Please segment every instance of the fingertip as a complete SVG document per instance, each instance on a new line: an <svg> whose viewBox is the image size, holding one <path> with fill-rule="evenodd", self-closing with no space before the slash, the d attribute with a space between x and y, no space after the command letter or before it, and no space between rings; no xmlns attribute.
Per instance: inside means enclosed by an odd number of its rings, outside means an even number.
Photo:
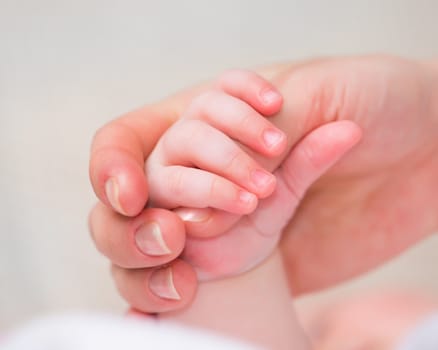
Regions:
<svg viewBox="0 0 438 350"><path fill-rule="evenodd" d="M198 281L197 275L194 269L187 263L177 258L170 266L161 267L153 271L149 277L148 282L149 290L154 297L157 304L156 307L156 312L163 313L180 310L186 307L192 302L195 297Z"/></svg>
<svg viewBox="0 0 438 350"><path fill-rule="evenodd" d="M148 188L146 179L143 170L132 157L121 150L103 150L93 155L90 168L90 177L96 194L101 201L119 213L125 216L135 216L139 214L145 206L148 196Z"/></svg>
<svg viewBox="0 0 438 350"><path fill-rule="evenodd" d="M236 210L236 212L232 211L230 212L235 214L246 215L252 213L256 208L258 204L258 199L256 195L250 192L244 190L240 190L238 194L238 207Z"/></svg>
<svg viewBox="0 0 438 350"><path fill-rule="evenodd" d="M348 126L351 142L355 144L360 142L362 139L363 135L363 131L360 127L360 126L355 123L351 121L345 121Z"/></svg>
<svg viewBox="0 0 438 350"><path fill-rule="evenodd" d="M362 136L362 130L357 124L352 121L346 120L343 120L327 124L335 130L337 134L335 135L338 140L343 141L357 142L361 140Z"/></svg>
<svg viewBox="0 0 438 350"><path fill-rule="evenodd" d="M334 152L340 155L348 151L361 141L362 137L362 129L355 123L351 121L343 120L344 121L339 121L328 124L320 128L321 135L324 135L324 144L326 144L327 148L332 148Z"/></svg>
<svg viewBox="0 0 438 350"><path fill-rule="evenodd" d="M117 178L118 177L110 177L105 183L105 192L107 200L112 208L118 212L123 215L128 216L120 201L120 189L119 182Z"/></svg>
<svg viewBox="0 0 438 350"><path fill-rule="evenodd" d="M246 70L229 70L221 75L219 79L219 85L222 90L235 97L243 100L250 105L260 113L266 116L271 116L279 112L283 103L283 98L279 91L267 80L254 72Z"/></svg>
<svg viewBox="0 0 438 350"><path fill-rule="evenodd" d="M274 192L276 185L276 177L272 173L268 172L264 169L259 169L255 168L251 173L251 180L252 189L259 199L265 198L269 196Z"/></svg>
<svg viewBox="0 0 438 350"><path fill-rule="evenodd" d="M271 116L279 112L283 104L283 97L273 86L269 84L269 85L261 90L259 95L260 103L263 107L264 113L267 116Z"/></svg>
<svg viewBox="0 0 438 350"><path fill-rule="evenodd" d="M147 202L148 190L147 183L144 171L144 160L150 153L160 135L169 125L169 119L159 114L145 108L114 120L105 125L96 132L92 141L89 168L90 179L94 190L98 198L107 206L126 216L134 216L141 212ZM144 118L150 113L150 117Z"/></svg>
<svg viewBox="0 0 438 350"><path fill-rule="evenodd" d="M182 220L174 212L159 208L148 208L142 214L135 218L132 224L131 231L134 235L134 241L141 252L147 255L156 257L157 261L164 263L174 259L184 250L186 236L184 224ZM145 240L138 236L139 234L145 236L145 232L147 237L152 238L152 253L145 249L140 249L145 245L138 244ZM165 249L161 249L162 253L158 254L154 254L154 250L157 250L158 245L164 245ZM154 231L152 235L148 234L151 228ZM149 238L147 241L151 242Z"/></svg>
<svg viewBox="0 0 438 350"><path fill-rule="evenodd" d="M181 260L176 260L172 267L175 288L178 292L180 296L180 300L184 299L184 304L186 305L190 303L194 299L197 287L197 276L195 270L187 263Z"/></svg>
<svg viewBox="0 0 438 350"><path fill-rule="evenodd" d="M123 298L135 309L141 312L150 313L161 313L175 311L183 308L190 304L195 296L197 288L197 277L193 268L187 263L179 259L177 259L167 265L152 269L128 270L113 266L113 275L120 293Z"/></svg>
<svg viewBox="0 0 438 350"><path fill-rule="evenodd" d="M129 164L125 166L125 171L121 172L114 177L117 181L119 187L118 192L118 199L119 207L113 206L114 209L123 215L128 216L137 216L145 207L148 196L148 187L146 179L142 169L139 169L136 164L132 164L130 168ZM110 203L111 202L107 196Z"/></svg>
<svg viewBox="0 0 438 350"><path fill-rule="evenodd" d="M266 149L266 153L272 156L277 156L281 154L286 150L287 146L287 136L283 131L276 128L270 128L263 131L262 135L263 141Z"/></svg>

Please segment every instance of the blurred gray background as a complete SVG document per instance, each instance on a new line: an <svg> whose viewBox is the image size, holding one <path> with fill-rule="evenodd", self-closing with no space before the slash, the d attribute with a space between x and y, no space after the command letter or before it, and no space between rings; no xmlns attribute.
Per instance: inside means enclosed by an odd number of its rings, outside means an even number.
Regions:
<svg viewBox="0 0 438 350"><path fill-rule="evenodd" d="M153 101L190 84L213 76L227 68L248 67L273 62L314 56L384 52L419 58L438 57L438 0L338 0L326 1L298 0L270 1L238 0L207 1L195 0L182 1L40 0L0 0L0 329L7 329L38 315L74 309L97 310L123 310L125 306L114 291L105 260L93 248L87 232L87 214L95 200L88 183L87 166L90 141L95 130L109 120L129 110ZM380 270L319 297L387 286L420 289L438 293L438 284L434 267L438 262L438 238L431 238Z"/></svg>

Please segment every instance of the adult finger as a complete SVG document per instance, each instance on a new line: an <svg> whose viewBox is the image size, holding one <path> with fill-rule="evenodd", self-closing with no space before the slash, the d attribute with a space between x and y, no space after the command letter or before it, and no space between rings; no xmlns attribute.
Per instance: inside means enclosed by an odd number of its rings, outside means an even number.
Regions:
<svg viewBox="0 0 438 350"><path fill-rule="evenodd" d="M264 235L268 236L273 232L281 232L285 226L290 220L303 197L310 187L361 140L361 130L355 123L348 121L339 121L323 125L306 135L291 151L281 166L275 173L278 179L276 193L262 202L259 209L251 218L258 231ZM269 216L276 212L276 219L273 223Z"/></svg>
<svg viewBox="0 0 438 350"><path fill-rule="evenodd" d="M161 209L148 208L138 216L134 218L125 217L115 212L101 203L98 203L93 209L90 215L89 221L90 231L97 248L100 252L111 260L113 264L127 268L140 268L158 266L173 260L180 254L184 247L185 243L185 236L184 225L177 215L169 211Z"/></svg>
<svg viewBox="0 0 438 350"><path fill-rule="evenodd" d="M147 183L144 173L144 161L155 145L160 136L171 124L177 118L169 111L162 110L158 111L151 108L143 108L128 114L109 123L96 132L92 143L89 167L89 175L94 191L101 201L121 214L128 216L135 216L143 209L147 200Z"/></svg>
<svg viewBox="0 0 438 350"><path fill-rule="evenodd" d="M348 151L360 141L362 136L361 129L353 122L344 120L342 121L332 122L319 127L310 133L293 149L280 168L279 172L290 192L294 194L298 201L302 198L309 187L314 182L339 160Z"/></svg>
<svg viewBox="0 0 438 350"><path fill-rule="evenodd" d="M143 312L152 313L158 313L180 309L189 304L194 298L197 286L197 280L195 272L190 265L179 259L177 259L162 267L146 269L126 269L113 265L112 268L113 277L120 294L132 307Z"/></svg>

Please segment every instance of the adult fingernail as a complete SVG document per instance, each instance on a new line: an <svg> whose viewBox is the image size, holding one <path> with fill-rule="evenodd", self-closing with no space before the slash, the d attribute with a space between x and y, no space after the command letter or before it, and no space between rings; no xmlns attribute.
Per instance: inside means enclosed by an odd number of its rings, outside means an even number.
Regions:
<svg viewBox="0 0 438 350"><path fill-rule="evenodd" d="M277 145L283 140L284 136L284 135L281 131L273 129L268 129L263 132L263 139L265 143L265 145L269 148L273 148Z"/></svg>
<svg viewBox="0 0 438 350"><path fill-rule="evenodd" d="M257 169L256 169L252 171L251 176L252 181L256 187L260 188L264 188L268 186L273 180L273 175L263 170Z"/></svg>
<svg viewBox="0 0 438 350"><path fill-rule="evenodd" d="M152 292L159 297L166 299L176 300L180 300L181 298L175 287L173 279L173 275L171 267L166 267L168 268L159 269L153 272L149 279L149 287Z"/></svg>
<svg viewBox="0 0 438 350"><path fill-rule="evenodd" d="M124 215L126 215L121 205L119 198L120 191L119 189L119 185L116 179L112 177L107 180L105 184L105 190L106 196L111 205L115 210Z"/></svg>
<svg viewBox="0 0 438 350"><path fill-rule="evenodd" d="M142 225L138 228L135 234L135 239L137 247L141 250L144 254L152 256L160 256L170 254L171 252L165 242L160 228L158 224L154 222L150 222Z"/></svg>
<svg viewBox="0 0 438 350"><path fill-rule="evenodd" d="M269 105L275 102L281 98L280 94L273 90L269 89L261 92L261 97L263 101L264 104Z"/></svg>
<svg viewBox="0 0 438 350"><path fill-rule="evenodd" d="M208 220L211 216L211 209L204 209L184 208L180 208L173 211L184 221L189 222L203 222Z"/></svg>

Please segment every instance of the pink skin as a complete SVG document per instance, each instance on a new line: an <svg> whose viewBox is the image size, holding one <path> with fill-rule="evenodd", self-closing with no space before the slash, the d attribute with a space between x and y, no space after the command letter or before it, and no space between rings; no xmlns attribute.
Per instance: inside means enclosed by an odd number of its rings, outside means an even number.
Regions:
<svg viewBox="0 0 438 350"><path fill-rule="evenodd" d="M247 214L253 211L257 204L257 198L264 198L270 195L275 187L275 177L268 172L236 144L235 140L255 151L271 157L281 154L286 149L286 138L283 132L275 127L248 103L224 92L214 90L202 94L193 100L178 122L171 126L158 142L155 149L146 161L146 174L150 187L149 199L155 206L167 208L188 207L204 208L209 207L223 210L236 214Z"/></svg>
<svg viewBox="0 0 438 350"><path fill-rule="evenodd" d="M224 210L238 214L246 214L254 210L257 203L257 197L265 197L271 193L275 186L275 178L260 166L224 134L202 121L186 120L175 124L165 133L146 163L146 174L150 184L150 199L155 206L169 208L174 208L183 206L200 208L211 207ZM266 182L261 186L253 183L252 178L253 173L266 176Z"/></svg>
<svg viewBox="0 0 438 350"><path fill-rule="evenodd" d="M315 349L333 350L338 349L377 349L381 350L398 349L409 333L422 322L437 312L438 302L434 297L420 292L383 290L380 287L377 291L361 293L338 300L333 300L328 304L320 304L302 308L299 313L302 324L311 338ZM360 322L357 321L360 314Z"/></svg>
<svg viewBox="0 0 438 350"><path fill-rule="evenodd" d="M322 126L311 133L299 143L283 163L274 173L277 179L277 186L274 193L269 197L259 202L257 210L241 219L235 226L220 236L207 239L188 238L184 252L183 258L195 267L199 278L206 280L221 278L245 272L254 267L268 257L276 246L281 236L282 231L293 215L301 199L311 184L332 165L337 162L347 150L351 149L361 138L360 130L351 122L343 121ZM310 148L314 156L309 160L308 153Z"/></svg>
<svg viewBox="0 0 438 350"><path fill-rule="evenodd" d="M152 109L149 114L155 129L147 128L151 124L138 122L144 118L141 112L135 112L109 125L97 134L94 143L91 162L90 174L96 193L106 205L100 204L95 207L90 218L91 232L100 251L114 262L114 276L121 293L132 306L146 312L159 312L184 307L193 297L196 285L192 268L185 262L175 258L175 252L179 252L184 245L184 230L177 215L163 209L145 209L141 215L134 219L120 217L107 206L111 204L122 214L137 215L143 207L147 192L147 186L141 166L158 136L169 126L172 120L166 120ZM186 247L185 259L192 263L203 278L218 278L249 269L266 257L276 245L282 228L293 213L299 201L309 186L360 139L360 132L353 123L346 121L326 125L307 135L292 151L282 167L276 173L280 189L267 199L263 200L251 216L239 221L239 217L214 210L208 224L218 223L217 235L225 227L233 226L231 230L218 238L201 241L191 238ZM218 88L232 97L240 99L253 109L252 114L271 115L280 109L282 99L268 83L253 73L236 71L229 73L215 84L214 93L203 97L204 101L210 101L211 96L224 96L216 92ZM159 222L165 242L176 250L167 256L153 257L139 253L134 240L135 229L141 220L146 219L150 221ZM145 296L145 287L154 267L166 263L182 273L174 273L174 283L180 295L180 300L157 299L148 291ZM268 147L259 131L276 129L263 118L256 118L261 126L258 130L258 143L250 143L254 138L242 136L240 140L264 155L275 156L281 153L282 145L277 148ZM104 183L113 176L119 186L116 199L113 193L107 197ZM198 99L194 107L185 109L187 114L205 111ZM193 236L206 236L198 230L190 230L190 224L186 223L186 227ZM268 103L261 96L263 91L271 91ZM117 267L153 267L132 271ZM226 255L224 245L238 250ZM240 185L253 189L249 183L242 181ZM119 224L109 226L108 217ZM146 140L137 136L146 134L151 136ZM207 120L213 120L214 115L207 113ZM257 194L259 198L265 197L267 192ZM105 232L111 232L111 240L105 236ZM266 211L267 206L274 210ZM248 132L255 132L250 127ZM136 134L132 131L135 125ZM114 139L108 140L109 135Z"/></svg>
<svg viewBox="0 0 438 350"><path fill-rule="evenodd" d="M148 187L144 172L144 162L162 134L179 116L175 114L175 109L183 108L170 103L171 107L167 109L154 108L153 106L131 112L105 126L97 131L93 140L90 162L89 175L94 191L101 202L113 210L125 216L133 217L142 212L148 199ZM282 103L282 97L271 84L254 73L240 70L225 72L210 88L222 91L247 103L264 116L271 116L280 110ZM114 178L119 188L116 201L111 201L107 193L105 185L110 178ZM261 142L258 151L268 155L278 155L278 149L269 147ZM184 96L177 96L175 100L180 104L182 100L188 99L193 100L193 96ZM266 94L270 97L265 99Z"/></svg>
<svg viewBox="0 0 438 350"><path fill-rule="evenodd" d="M437 230L436 210L437 206L436 180L438 172L436 133L438 113L438 62L420 62L385 56L320 59L274 66L263 72L287 96L279 120L283 117L282 130L287 130L288 142L294 145L311 131L326 123L348 119L359 125L364 133L364 139L353 152L315 184L303 199L293 219L284 230L281 247L291 289L295 295L326 288L377 266ZM263 115L271 115L280 109L281 96L264 105L260 92L274 89L266 81L246 72L239 73L236 85L236 72L231 72L212 84L186 90L155 105L145 107L115 120L99 130L93 143L90 162L90 178L100 201L90 215L90 226L98 248L116 265L137 268L134 279L143 283L135 283L129 270L118 267L115 282L122 287L127 301L145 311L154 312L184 307L190 302L197 284L185 276L173 275L182 300L135 304L150 297L147 291L149 274L162 264L183 266L194 276L193 267L171 254L161 257L141 255L134 243L135 229L143 219L163 223L162 231L165 241L175 249L184 248L186 235L197 237L216 235L235 225L239 216L208 209L214 217L207 219L203 209L195 216L181 210L176 213L163 209L143 209L149 195L143 168L145 160L165 130L181 116L195 97L206 91L219 90L246 102ZM105 194L105 183L112 177L119 186L111 199ZM344 143L335 143L340 150ZM183 226L178 215L186 220ZM332 163L327 155L327 165ZM278 164L267 169L274 170ZM207 265L209 260L200 263Z"/></svg>
<svg viewBox="0 0 438 350"><path fill-rule="evenodd" d="M219 236L207 239L192 237L187 239L182 258L196 268L199 280L216 279L243 273L256 266L269 256L278 243L283 229L292 216L307 188L351 147L360 139L360 133L353 123L346 121L327 124L313 131L297 144L288 157L272 175L265 170L246 152L241 149L231 137L256 151L262 149L264 131L269 130L278 134L275 146L279 155L286 146L286 136L272 125L248 104L222 92L213 91L205 93L194 99L180 119L164 133L146 162L146 173L150 186L150 201L156 206L169 209L187 207L178 211L187 214L194 208L209 208L221 209L231 214L238 214L225 224L237 223ZM267 176L262 184L253 182L253 172L259 172ZM246 191L247 195L243 202L239 196ZM216 211L216 215L227 216L222 211ZM198 215L205 209L198 209ZM257 197L262 200L257 204ZM211 219L211 209L208 210Z"/></svg>
<svg viewBox="0 0 438 350"><path fill-rule="evenodd" d="M153 107L132 112L108 124L97 132L93 141L90 163L90 178L94 189L101 202L96 205L90 214L89 224L92 236L98 249L113 262L113 273L115 280L120 282L119 290L122 296L132 305L141 310L148 312L161 312L172 309L182 308L192 300L196 289L195 272L189 264L175 257L185 245L185 231L180 218L169 210L144 208L148 195L148 188L143 169L144 162L161 135L177 118L174 105L168 110ZM216 93L228 94L236 99L244 101L253 108L252 115L259 113L264 116L272 115L279 111L282 103L281 95L265 80L253 73L242 71L231 71L226 73L210 87ZM172 248L172 254L164 256L148 256L141 253L135 243L135 232L142 222L154 222L159 223L163 238L167 245ZM145 294L144 285L147 289L150 274L163 264L172 267L178 266L179 272L174 274L174 283L181 297L180 300L157 299ZM266 144L260 135L254 139L261 141L251 145L259 152L267 156L280 154L284 146L280 142L276 145ZM275 127L262 118L257 118L262 130L272 131ZM193 100L192 96L178 96L177 101L188 99ZM191 111L184 107L188 116L197 108L195 102ZM137 270L128 270L124 268L144 268ZM253 126L249 131L258 131ZM107 186L109 181L116 186ZM229 117L237 117L235 112Z"/></svg>
<svg viewBox="0 0 438 350"><path fill-rule="evenodd" d="M192 298L195 290L190 288L195 284L195 276L190 266L194 266L199 279L208 280L222 278L244 272L254 267L268 257L276 246L284 226L293 214L301 198L310 184L323 173L359 141L361 135L359 130L352 122L344 121L325 125L317 129L300 142L283 164L275 173L278 180L277 190L268 198L261 201L256 211L248 216L244 216L231 230L217 237L205 239L188 238L186 244L183 257L184 261L177 259L171 264L172 268L176 267L178 273L174 273L174 283L178 292L186 298ZM113 271L120 293L134 308L147 312L161 312L181 308L186 299L176 300L160 299L144 287L154 269L127 270L114 266ZM313 157L309 158L308 148L312 148Z"/></svg>
<svg viewBox="0 0 438 350"><path fill-rule="evenodd" d="M279 155L286 148L286 138L283 132L274 127L260 114L245 102L227 94L213 90L203 94L193 100L179 121L174 124L164 133L146 162L145 168L150 187L149 200L155 206L170 209L178 207L180 211L190 212L190 208L215 208L237 215L233 220L239 220L241 215L253 213L256 208L258 199L269 197L276 188L276 177L262 167L233 140L239 141L254 151L266 152L261 143ZM268 256L276 245L280 236L276 227L274 232L258 233L258 228L248 224L253 217L244 217L240 222L245 222L244 226L239 225L237 232L230 232L214 239L200 240L193 238L186 243L184 258L197 268L198 278L204 278L204 271L210 271L207 278L220 278L228 275L241 273L254 266ZM283 182L276 197L287 199L281 192L289 191ZM292 166L300 165L300 159L291 156ZM232 251L225 248L233 244L240 251ZM291 206L295 207L296 199L292 201ZM286 220L281 220L281 227L285 224ZM265 138L267 130L271 137ZM224 252L232 253L224 256ZM274 135L274 143L265 141L272 141ZM310 147L304 142L304 147ZM216 211L219 216L222 211Z"/></svg>

